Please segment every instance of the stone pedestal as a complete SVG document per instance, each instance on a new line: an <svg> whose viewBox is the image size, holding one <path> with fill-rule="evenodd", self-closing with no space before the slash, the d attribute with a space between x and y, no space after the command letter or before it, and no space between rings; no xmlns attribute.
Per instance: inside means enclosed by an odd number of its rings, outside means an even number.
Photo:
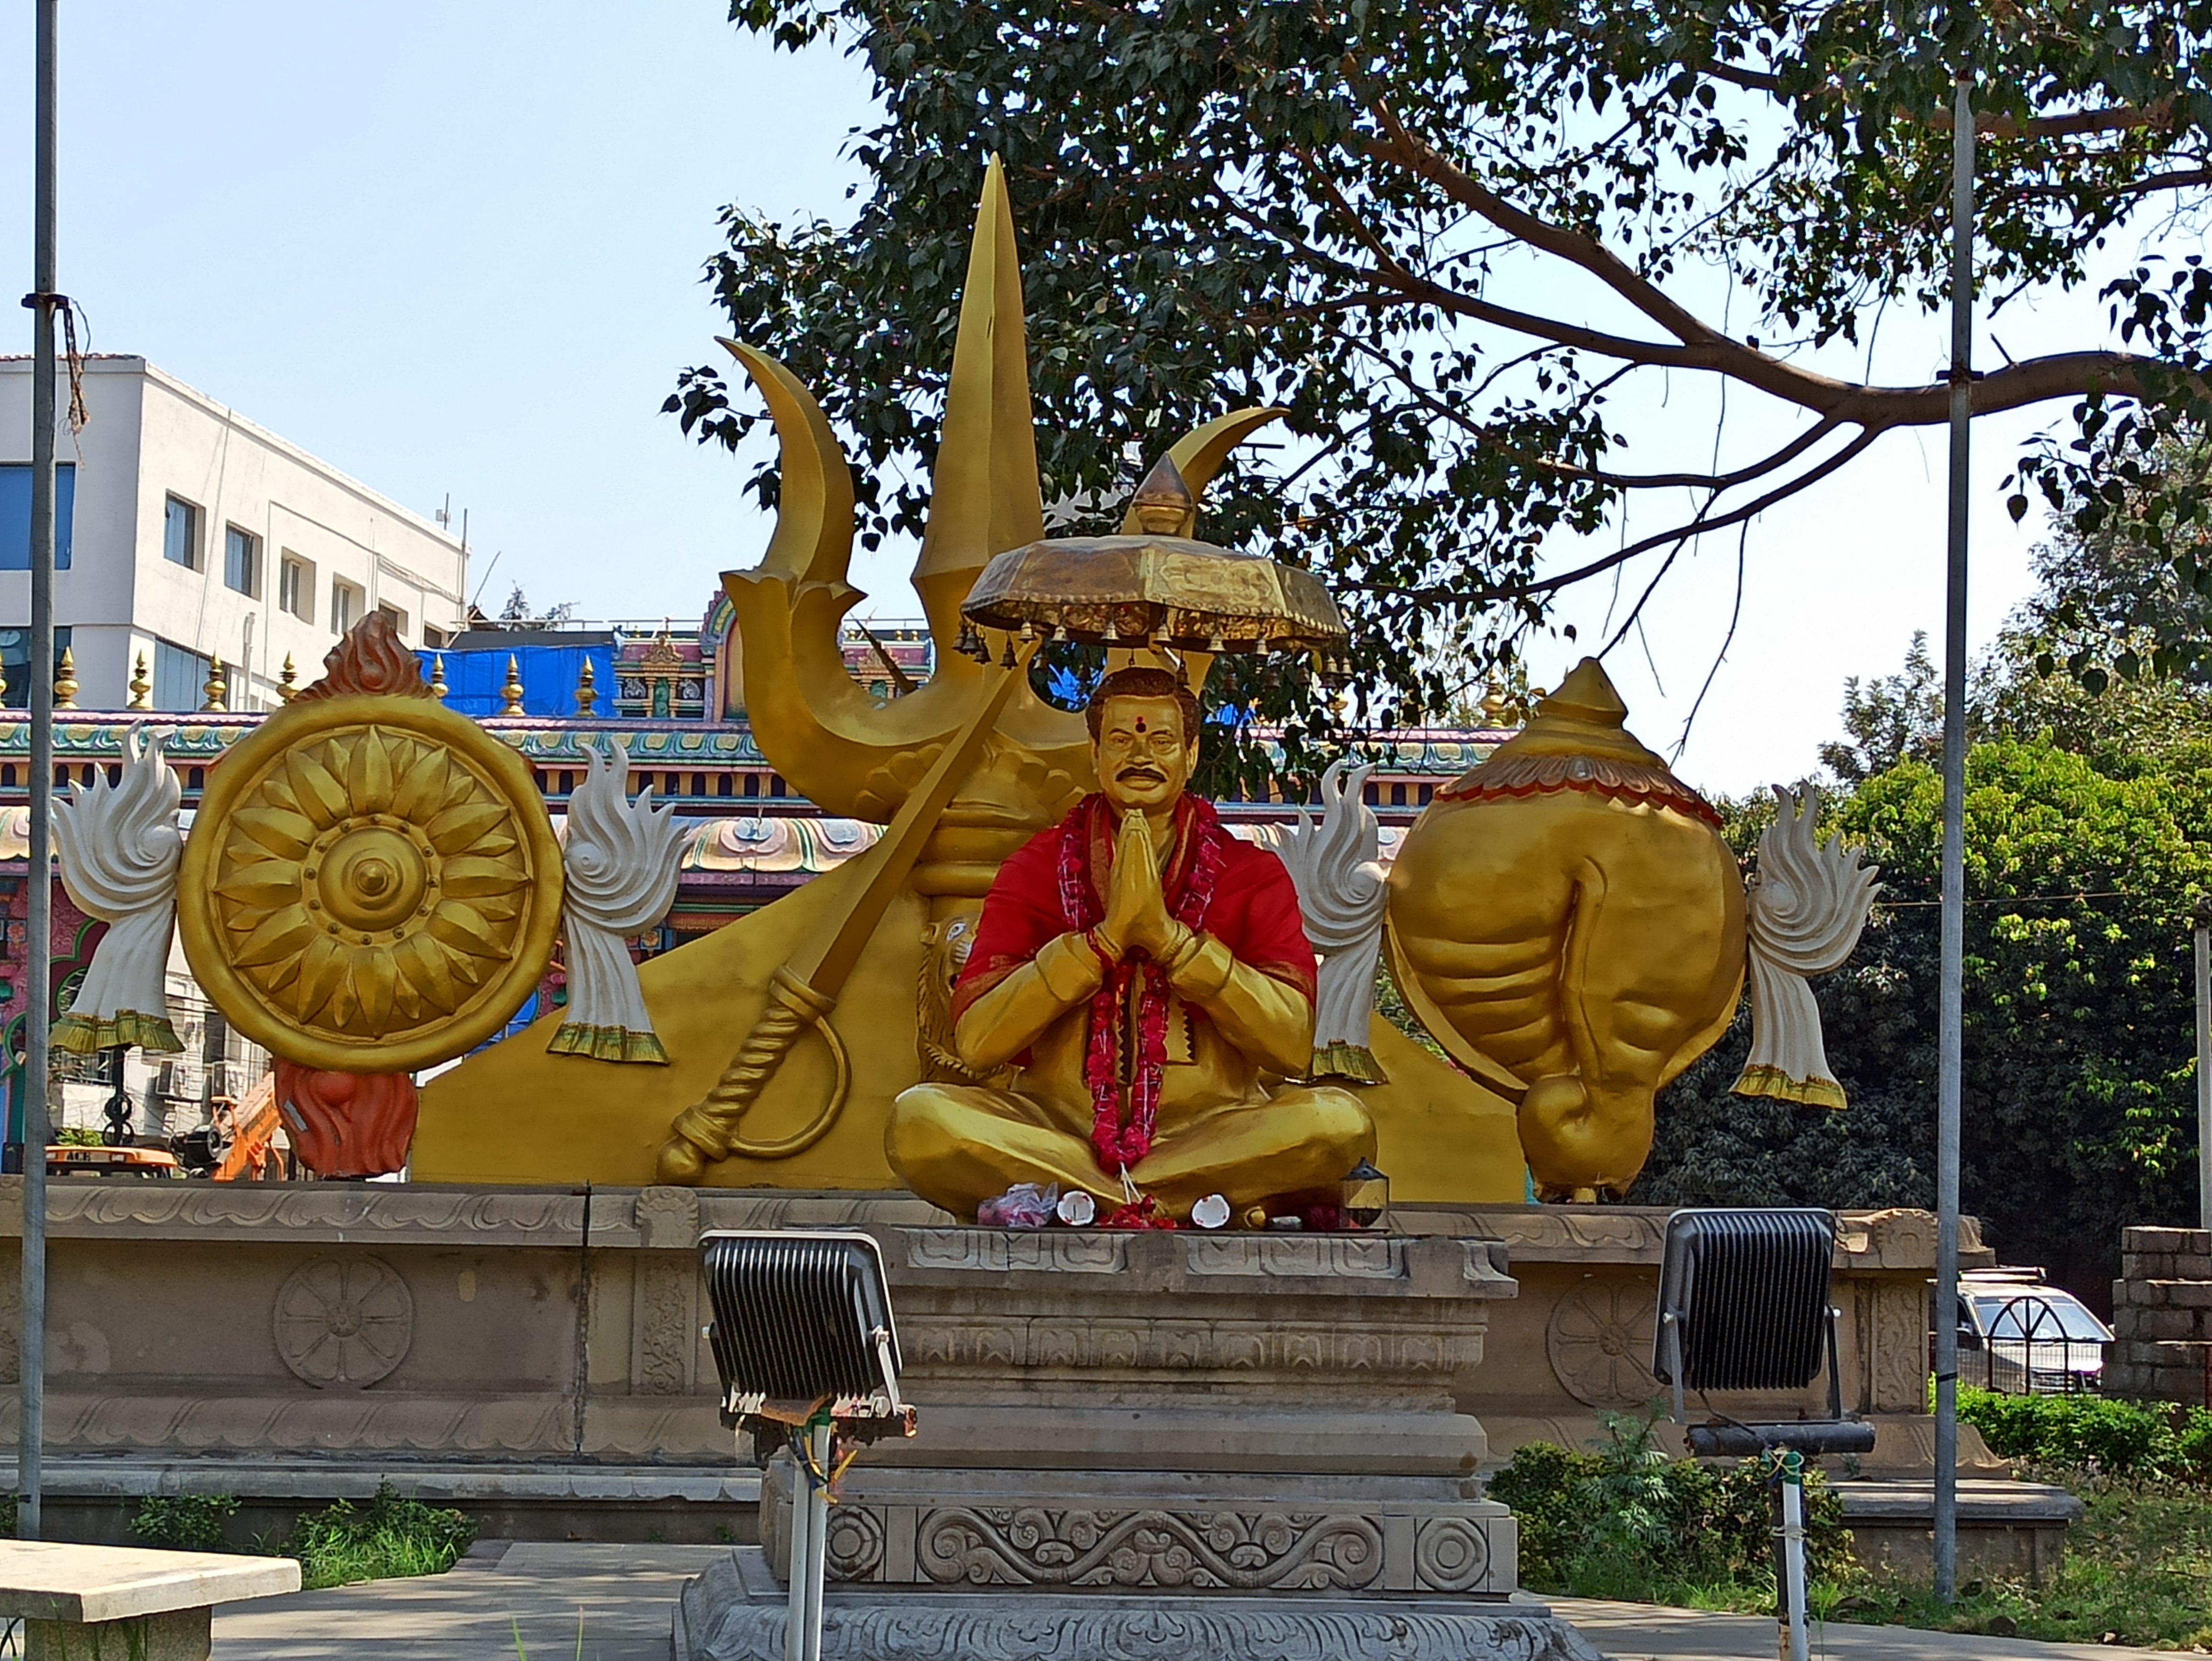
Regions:
<svg viewBox="0 0 2212 1661"><path fill-rule="evenodd" d="M1475 1474L1488 1451L1480 1422L1457 1409L1481 1360L1490 1304L1516 1293L1496 1242L1444 1236L1073 1232L881 1228L920 1436L871 1449L846 1475L830 1515L830 1579L850 1590L829 1652L853 1656L1031 1653L1046 1620L1055 1658L1248 1652L1271 1633L1319 1654L1355 1640L1358 1652L1467 1657L1572 1653L1571 1637L1544 1611L1504 1606L1516 1586L1516 1524L1504 1506L1481 1498ZM733 1572L686 1595L697 1661L746 1654L781 1614ZM793 1472L780 1457L763 1488L763 1567L787 1575Z"/></svg>
<svg viewBox="0 0 2212 1661"><path fill-rule="evenodd" d="M1356 1594L1395 1592L1502 1598L1516 1590L1516 1525L1504 1506L1475 1497L1472 1482L1414 1477L1066 1471L869 1470L856 1463L842 1483L830 1515L829 1576L834 1580L892 1586L1104 1588ZM779 1579L787 1574L792 1468L781 1459L771 1468L763 1494L763 1547Z"/></svg>
<svg viewBox="0 0 2212 1661"><path fill-rule="evenodd" d="M1487 1240L1434 1237L984 1229L880 1226L911 1397L924 1411L920 1439L870 1451L869 1463L934 1468L1394 1474L1471 1476L1488 1452L1482 1423L1458 1408L1482 1360L1489 1304L1516 1294L1502 1247Z"/></svg>
<svg viewBox="0 0 2212 1661"><path fill-rule="evenodd" d="M944 1590L920 1594L833 1583L824 1597L823 1661L1601 1661L1596 1650L1543 1604L1413 1597L1265 1596L1092 1591ZM758 1548L741 1548L686 1585L672 1621L672 1661L763 1661L783 1654L786 1601Z"/></svg>

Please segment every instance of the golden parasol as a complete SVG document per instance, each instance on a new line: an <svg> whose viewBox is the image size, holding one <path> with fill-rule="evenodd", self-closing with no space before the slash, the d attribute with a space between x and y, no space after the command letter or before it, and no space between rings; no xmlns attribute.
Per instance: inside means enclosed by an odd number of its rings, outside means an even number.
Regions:
<svg viewBox="0 0 2212 1661"><path fill-rule="evenodd" d="M1310 651L1328 672L1349 636L1335 603L1312 573L1200 541L1194 536L1198 504L1171 456L1163 456L1137 490L1120 535L1044 538L1000 553L981 570L961 609L969 628L962 645L972 653L983 651L977 625L1008 632L1025 643L1043 637L1133 648L1147 645L1182 653Z"/></svg>

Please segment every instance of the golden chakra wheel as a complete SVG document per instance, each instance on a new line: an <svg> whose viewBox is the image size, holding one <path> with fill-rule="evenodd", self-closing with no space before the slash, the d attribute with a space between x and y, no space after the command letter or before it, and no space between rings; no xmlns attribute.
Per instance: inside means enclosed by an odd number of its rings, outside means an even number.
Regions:
<svg viewBox="0 0 2212 1661"><path fill-rule="evenodd" d="M281 1056L319 1069L362 1074L407 1072L461 1054L496 1033L538 985L550 958L562 898L560 848L526 765L514 749L430 698L356 694L292 704L232 749L211 771L185 851L179 894L179 929L194 975L236 1028Z"/></svg>

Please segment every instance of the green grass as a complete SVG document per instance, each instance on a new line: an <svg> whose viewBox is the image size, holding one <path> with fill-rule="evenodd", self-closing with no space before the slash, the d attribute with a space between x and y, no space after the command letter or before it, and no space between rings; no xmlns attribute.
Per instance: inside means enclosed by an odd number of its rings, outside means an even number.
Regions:
<svg viewBox="0 0 2212 1661"><path fill-rule="evenodd" d="M1833 1618L2076 1643L2109 1642L2147 1647L2212 1648L2212 1490L2177 1482L2091 1476L2076 1469L2029 1468L2023 1475L2062 1482L2085 1499L2087 1517L2069 1530L2062 1567L2042 1587L2007 1581L1967 1581L1956 1604L1943 1606L1926 1588L1893 1581L1872 1581L1822 1589L1828 1612Z"/></svg>
<svg viewBox="0 0 2212 1661"><path fill-rule="evenodd" d="M1849 1557L1834 1489L1808 1483L1809 1603L1815 1618L2060 1641L2212 1650L2212 1482L2204 1482L2207 1415L2081 1398L1962 1400L1962 1415L2014 1459L2019 1475L2064 1486L2084 1500L2088 1514L2069 1531L2062 1567L2048 1582L1968 1581L1954 1604L1939 1603L1926 1586L1871 1575ZM1523 1580L1532 1590L1721 1611L1771 1615L1777 1604L1762 1473L1753 1461L1730 1469L1666 1459L1639 1421L1615 1420L1605 1441L1585 1452L1529 1444L1490 1483L1491 1495L1513 1506L1522 1520Z"/></svg>
<svg viewBox="0 0 2212 1661"><path fill-rule="evenodd" d="M131 1524L134 1535L148 1544L177 1549L258 1552L295 1557L301 1562L303 1589L312 1590L368 1580L442 1573L450 1568L476 1536L477 1523L458 1511L431 1506L402 1495L387 1482L364 1506L342 1500L322 1510L301 1514L290 1534L280 1542L263 1540L244 1548L226 1542L223 1524L240 1510L238 1500L228 1495L192 1495L145 1499Z"/></svg>
<svg viewBox="0 0 2212 1661"><path fill-rule="evenodd" d="M281 1551L301 1561L303 1589L310 1590L368 1580L441 1573L449 1570L475 1537L477 1524L459 1511L431 1506L399 1494L387 1482L363 1508L342 1500L322 1511L301 1516Z"/></svg>
<svg viewBox="0 0 2212 1661"><path fill-rule="evenodd" d="M530 1661L520 1629L519 1620L511 1617L511 1625L518 1661ZM586 1629L583 1612L579 1610L574 1661L582 1661Z"/></svg>

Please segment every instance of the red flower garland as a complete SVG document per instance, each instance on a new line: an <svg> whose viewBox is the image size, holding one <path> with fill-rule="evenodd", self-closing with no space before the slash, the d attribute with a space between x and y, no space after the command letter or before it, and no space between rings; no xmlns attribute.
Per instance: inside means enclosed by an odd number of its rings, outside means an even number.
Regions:
<svg viewBox="0 0 2212 1661"><path fill-rule="evenodd" d="M1133 1167L1151 1150L1165 1062L1169 997L1164 969L1149 958L1125 959L1109 969L1092 1001L1085 1077L1095 1106L1091 1142L1102 1169L1109 1172ZM1109 879L1114 821L1103 795L1093 794L1062 824L1056 869L1065 927L1071 932L1086 932L1103 919L1105 902L1088 874L1097 868L1101 885ZM1227 834L1209 803L1186 794L1176 809L1176 847L1170 863L1169 910L1176 920L1194 929L1201 925L1226 856ZM1124 1121L1120 1075L1133 989L1136 1048Z"/></svg>

